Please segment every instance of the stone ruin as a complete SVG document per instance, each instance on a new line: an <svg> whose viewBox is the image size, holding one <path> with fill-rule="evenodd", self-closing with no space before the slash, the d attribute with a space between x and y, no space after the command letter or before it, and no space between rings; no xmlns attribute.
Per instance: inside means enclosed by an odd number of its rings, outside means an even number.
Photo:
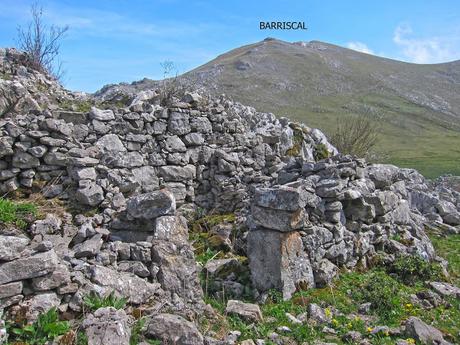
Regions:
<svg viewBox="0 0 460 345"><path fill-rule="evenodd" d="M402 254L419 255L428 260L441 261L425 233L425 226L441 226L445 231L458 232L460 223L460 193L427 180L414 170L398 168L392 165L368 164L364 160L339 154L321 131L241 105L224 97L213 99L191 92L169 106L160 106L159 91L142 91L124 107L108 103L105 109L95 105L86 111L63 110L61 105L66 101L76 103L96 100L70 93L42 74L19 65L16 60L20 53L10 50L0 50L1 72L11 74L14 79L0 82L0 88L11 88L24 103L18 110L0 119L0 193L5 194L46 182L41 192L45 198L58 198L98 212L94 215L47 214L45 219L36 221L26 233L1 224L0 249L0 306L12 309L27 305L32 318L45 307L58 306L61 311L80 311L83 297L91 291L103 294L109 291L128 297L132 304L141 305L152 299L170 305L173 310L192 310L202 303L202 293L192 247L189 242L187 224L184 217L198 208L215 212L236 212L243 231L243 251L248 258L253 287L259 294L273 288L282 290L284 298L289 298L296 290L328 285L341 268L367 267L377 252L385 253L388 260Z"/></svg>

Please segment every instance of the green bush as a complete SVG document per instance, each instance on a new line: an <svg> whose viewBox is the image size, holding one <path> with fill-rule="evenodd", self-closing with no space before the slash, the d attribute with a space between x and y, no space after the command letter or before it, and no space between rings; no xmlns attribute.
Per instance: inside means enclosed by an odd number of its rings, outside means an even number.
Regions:
<svg viewBox="0 0 460 345"><path fill-rule="evenodd" d="M37 209L35 205L28 203L17 203L0 197L0 222L8 224L14 224L23 230L31 220L31 218L36 217L37 213Z"/></svg>
<svg viewBox="0 0 460 345"><path fill-rule="evenodd" d="M119 298L114 295L114 292L111 292L108 296L102 297L92 292L88 296L84 297L83 301L86 307L92 311L102 308L107 307L112 307L116 309L123 309L127 302L127 298Z"/></svg>
<svg viewBox="0 0 460 345"><path fill-rule="evenodd" d="M419 282L423 282L429 280L443 280L442 270L439 264L428 261L419 256L415 255L416 256L402 256L397 258L392 264L387 267L387 272L394 275L398 280L407 285L414 285Z"/></svg>
<svg viewBox="0 0 460 345"><path fill-rule="evenodd" d="M39 315L37 321L30 325L23 325L20 327L17 325L6 327L9 334L9 340L15 343L25 343L29 345L41 345L53 340L57 337L67 333L70 329L70 324L66 321L59 321L58 316L57 308L52 308L46 312Z"/></svg>
<svg viewBox="0 0 460 345"><path fill-rule="evenodd" d="M387 322L391 322L397 320L404 313L403 304L404 299L403 292L403 288L399 282L383 271L377 270L365 275L365 279L355 283L360 285L358 289L354 289L353 293L356 300L363 302L370 302L373 310L379 315L381 319Z"/></svg>
<svg viewBox="0 0 460 345"><path fill-rule="evenodd" d="M318 161L324 159L329 158L330 154L326 145L321 143L315 147L314 155L316 160Z"/></svg>

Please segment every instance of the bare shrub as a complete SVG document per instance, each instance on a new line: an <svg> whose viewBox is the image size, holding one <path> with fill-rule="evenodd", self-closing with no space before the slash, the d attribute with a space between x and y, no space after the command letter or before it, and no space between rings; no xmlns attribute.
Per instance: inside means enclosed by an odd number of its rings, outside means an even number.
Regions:
<svg viewBox="0 0 460 345"><path fill-rule="evenodd" d="M353 115L351 116L344 116L338 119L336 128L331 137L331 142L341 153L354 155L360 157L368 157L378 141L380 130L380 122L372 119L364 115Z"/></svg>
<svg viewBox="0 0 460 345"><path fill-rule="evenodd" d="M34 3L31 7L31 14L32 18L27 27L18 27L18 48L26 52L29 57L29 62L31 67L40 71L47 72L54 76L57 80L63 75L62 64L56 61L60 51L60 43L68 30L68 26L61 27L53 25L49 26L44 23L43 18L43 9L38 3Z"/></svg>
<svg viewBox="0 0 460 345"><path fill-rule="evenodd" d="M169 106L173 103L175 99L180 99L184 95L187 88L186 83L183 79L178 77L177 73L177 69L175 65L172 61L167 60L161 63L160 64L163 69L163 79L160 83L160 104L163 106ZM171 77L172 73L175 75Z"/></svg>

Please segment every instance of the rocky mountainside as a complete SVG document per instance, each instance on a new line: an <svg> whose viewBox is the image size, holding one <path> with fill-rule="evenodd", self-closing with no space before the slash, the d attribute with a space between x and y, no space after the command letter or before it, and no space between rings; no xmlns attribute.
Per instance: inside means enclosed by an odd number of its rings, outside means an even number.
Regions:
<svg viewBox="0 0 460 345"><path fill-rule="evenodd" d="M457 162L460 156L454 145L460 138L460 62L426 65L412 64L365 54L341 47L318 41L290 43L274 39L266 40L232 50L183 75L190 84L205 88L214 95L225 94L239 102L301 122L317 127L329 134L333 132L337 121L346 121L347 116L355 114L374 118L382 124L382 136L378 151L388 157L390 162L405 166L419 169L425 176L434 177L447 173L460 174ZM156 82L145 79L130 85L125 84L104 88L97 94L103 94L114 87L133 92L152 87Z"/></svg>
<svg viewBox="0 0 460 345"><path fill-rule="evenodd" d="M448 263L437 254L426 232L429 227L452 235L460 232L460 193L449 187L445 180L428 181L415 170L380 164L368 164L365 160L339 154L322 132L224 98L209 97L190 90L180 99L164 99L163 89L146 90L111 102L68 92L55 81L27 67L25 54L3 49L0 68L3 105L15 97L22 101L4 111L0 123L0 219L0 302L6 316L6 332L13 341L28 343L27 333L10 329L32 323L53 306L73 327L54 341L60 344L131 344L135 343L176 344L293 344L308 340L307 332L318 332L316 341L331 335L337 343L353 341L366 344L385 334L391 342L407 338L428 344L433 342L448 344L443 333L413 315L403 326L362 335L351 327L342 329L337 320L346 316L338 307L302 301L295 315L290 314L285 324L279 326L259 309L278 292L281 302L299 299L299 293L333 285L341 271L370 270L378 264L398 268L398 262L415 262L429 271L437 266L439 275L424 275L429 287L425 295L415 296L413 302L427 309L446 305L460 296L460 288L446 282ZM368 301L358 318L370 328L376 320L369 316L380 304ZM216 301L225 301L224 311L219 309ZM459 337L449 334L449 341Z"/></svg>

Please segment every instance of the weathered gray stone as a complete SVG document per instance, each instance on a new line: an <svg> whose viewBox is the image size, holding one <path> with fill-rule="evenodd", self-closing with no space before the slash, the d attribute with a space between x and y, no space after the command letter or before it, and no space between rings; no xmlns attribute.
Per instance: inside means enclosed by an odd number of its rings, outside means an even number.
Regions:
<svg viewBox="0 0 460 345"><path fill-rule="evenodd" d="M75 196L78 201L85 205L96 206L100 204L104 199L104 193L102 188L94 182L88 181L83 187L78 189Z"/></svg>
<svg viewBox="0 0 460 345"><path fill-rule="evenodd" d="M154 240L152 250L152 261L157 264L159 270L156 276L163 289L173 294L174 293L186 299L195 300L201 299L203 294L198 277L197 268L191 245L188 242L176 243L170 240L168 241Z"/></svg>
<svg viewBox="0 0 460 345"><path fill-rule="evenodd" d="M48 152L44 157L44 161L47 165L56 166L67 166L69 157L65 154L61 152Z"/></svg>
<svg viewBox="0 0 460 345"><path fill-rule="evenodd" d="M102 152L102 153L113 152L126 152L126 148L125 147L118 136L115 134L107 134L99 139L95 144L95 146L99 148Z"/></svg>
<svg viewBox="0 0 460 345"><path fill-rule="evenodd" d="M157 170L153 167L149 166L141 166L143 167L134 168L132 171L134 178L139 184L144 192L151 192L159 188L159 182Z"/></svg>
<svg viewBox="0 0 460 345"><path fill-rule="evenodd" d="M399 168L393 165L385 164L374 164L366 167L366 173L369 178L374 182L376 188L382 189L389 186L398 180L399 174Z"/></svg>
<svg viewBox="0 0 460 345"><path fill-rule="evenodd" d="M310 303L308 306L308 310L307 310L309 318L314 321L318 324L325 324L330 323L332 318L331 315L327 316L325 310L318 305L314 303Z"/></svg>
<svg viewBox="0 0 460 345"><path fill-rule="evenodd" d="M248 321L253 322L259 322L263 320L263 316L261 311L258 305L249 303L245 303L241 301L235 300L229 300L226 307L225 311L227 314L231 314L236 315Z"/></svg>
<svg viewBox="0 0 460 345"><path fill-rule="evenodd" d="M289 299L298 288L306 288L314 286L314 279L310 261L304 250L301 237L298 232L281 233L282 232L265 229L249 231L247 242L247 249L249 260L249 265L251 272L251 279L254 287L259 291L264 292L270 289L277 289L282 291L284 299Z"/></svg>
<svg viewBox="0 0 460 345"><path fill-rule="evenodd" d="M203 337L200 333L195 325L180 316L171 314L159 314L154 316L149 320L146 332L147 336L161 341L165 344L190 345L203 345L204 341Z"/></svg>
<svg viewBox="0 0 460 345"><path fill-rule="evenodd" d="M192 165L188 165L183 167L181 166L164 166L160 167L159 172L160 176L164 178L165 181L182 182L196 178L196 167Z"/></svg>
<svg viewBox="0 0 460 345"><path fill-rule="evenodd" d="M29 244L30 240L24 237L6 236L0 235L0 261L10 261L20 257L22 252L26 247Z"/></svg>
<svg viewBox="0 0 460 345"><path fill-rule="evenodd" d="M153 237L156 240L163 240L177 242L182 242L188 240L188 231L187 224L185 218L178 216L162 216L155 219L155 231Z"/></svg>
<svg viewBox="0 0 460 345"><path fill-rule="evenodd" d="M12 163L13 167L24 169L28 169L39 166L40 162L38 158L37 158L32 155L25 152L16 152L13 157Z"/></svg>
<svg viewBox="0 0 460 345"><path fill-rule="evenodd" d="M88 341L88 345L99 345L103 344L120 345L126 345L130 343L131 332L130 323L130 318L123 309L118 310L112 307L105 307L97 310L92 314L90 314L83 320L82 327L85 331Z"/></svg>
<svg viewBox="0 0 460 345"><path fill-rule="evenodd" d="M406 335L418 341L422 344L430 345L433 344L448 344L444 340L442 333L437 329L427 324L418 318L411 316L406 322Z"/></svg>
<svg viewBox="0 0 460 345"><path fill-rule="evenodd" d="M14 260L6 263L0 264L0 284L4 284L10 282L33 278L45 275L55 270L58 264L58 259L54 250L49 250L51 251L36 254Z"/></svg>
<svg viewBox="0 0 460 345"><path fill-rule="evenodd" d="M115 119L115 117L113 111L109 109L105 110L102 110L95 107L91 107L91 109L89 113L89 118L101 121L109 121Z"/></svg>
<svg viewBox="0 0 460 345"><path fill-rule="evenodd" d="M205 266L205 270L207 277L212 278L225 278L231 274L238 274L242 270L242 266L238 260L234 258L230 258L226 259L216 259L208 261Z"/></svg>
<svg viewBox="0 0 460 345"><path fill-rule="evenodd" d="M190 146L198 146L203 144L205 140L202 134L198 133L190 133L186 135L185 135L183 139L185 145Z"/></svg>
<svg viewBox="0 0 460 345"><path fill-rule="evenodd" d="M327 259L322 259L314 268L314 275L315 283L317 287L323 287L329 285L334 277L338 274L339 268Z"/></svg>
<svg viewBox="0 0 460 345"><path fill-rule="evenodd" d="M460 300L460 288L456 286L447 283L441 282L430 282L429 284L432 289L440 295L446 297L455 297Z"/></svg>
<svg viewBox="0 0 460 345"><path fill-rule="evenodd" d="M436 208L441 216L444 222L451 225L460 225L460 213L455 206L455 205L450 202L441 200L436 206Z"/></svg>
<svg viewBox="0 0 460 345"><path fill-rule="evenodd" d="M175 199L171 192L165 189L138 195L131 198L127 201L127 211L132 217L140 219L153 219L161 216L174 214L176 207Z"/></svg>
<svg viewBox="0 0 460 345"><path fill-rule="evenodd" d="M189 115L185 113L173 112L172 112L169 117L168 127L168 131L174 134L175 135L183 135L188 133L192 130L191 129L189 121Z"/></svg>
<svg viewBox="0 0 460 345"><path fill-rule="evenodd" d="M44 276L38 277L32 279L32 286L35 291L45 291L49 290L54 289L62 285L68 284L71 282L69 270L66 265L59 264L54 271Z"/></svg>
<svg viewBox="0 0 460 345"><path fill-rule="evenodd" d="M99 252L101 247L103 243L102 236L101 234L95 234L95 235L81 243L77 244L73 249L75 254L75 258L89 257L93 257Z"/></svg>
<svg viewBox="0 0 460 345"><path fill-rule="evenodd" d="M287 186L280 186L277 188L259 188L255 190L253 201L256 205L263 207L268 208L279 210L292 211L296 211L301 208L305 207L309 198L306 190L300 187L295 188Z"/></svg>
<svg viewBox="0 0 460 345"><path fill-rule="evenodd" d="M251 209L253 218L256 224L266 228L275 230L283 232L289 232L298 229L302 228L306 223L307 219L307 215L304 209L299 209L293 212L289 211L271 209L252 205Z"/></svg>
<svg viewBox="0 0 460 345"><path fill-rule="evenodd" d="M57 308L60 304L61 300L56 293L52 292L47 292L34 295L20 303L17 307L20 313L22 309L27 311L25 316L28 321L31 322L36 320L40 314L47 312L51 308L55 307Z"/></svg>
<svg viewBox="0 0 460 345"><path fill-rule="evenodd" d="M10 297L21 294L22 293L23 285L22 281L18 281L20 282L13 282L1 285L0 286L0 299L2 299Z"/></svg>
<svg viewBox="0 0 460 345"><path fill-rule="evenodd" d="M119 272L103 266L91 266L90 271L91 281L105 288L107 293L113 292L119 297L123 297L128 298L129 302L137 305L145 303L157 293L159 289L159 284L155 283L150 283L143 279L131 273L125 272Z"/></svg>
<svg viewBox="0 0 460 345"><path fill-rule="evenodd" d="M61 218L54 214L50 213L46 215L45 219L39 220L36 221L31 227L31 232L34 234L51 234L56 233L60 230L62 225L62 221Z"/></svg>

